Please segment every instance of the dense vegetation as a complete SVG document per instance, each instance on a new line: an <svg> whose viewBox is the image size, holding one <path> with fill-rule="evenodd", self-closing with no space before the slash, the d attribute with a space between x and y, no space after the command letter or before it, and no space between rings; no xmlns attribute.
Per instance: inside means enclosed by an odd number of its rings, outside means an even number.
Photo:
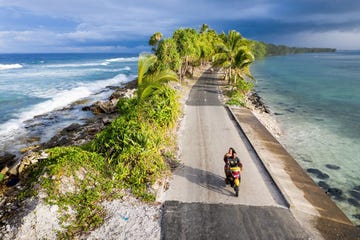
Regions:
<svg viewBox="0 0 360 240"><path fill-rule="evenodd" d="M145 200L155 200L150 187L161 175L166 174L167 168L165 157L173 156L173 148L177 145L171 132L179 116L179 110L178 93L168 82L181 80L187 75L191 75L195 67L208 63L224 72L224 81L228 82L227 91L229 98L228 104L244 105L244 95L252 89L254 80L249 69L251 63L258 57L280 53L296 53L304 50L282 47L254 41L244 38L239 32L232 30L227 33L217 33L204 24L199 31L191 28L185 28L176 30L171 37L164 39L161 33L157 32L151 36L149 43L152 47L153 54L140 54L138 65L137 92L136 97L120 99L117 105L119 117L101 132L90 142L82 146L64 147L59 147L47 150L49 158L34 165L25 172L28 180L26 190L19 195L19 199L38 194L38 181L42 189L46 194L48 203L60 205L64 215L64 227L67 231L58 235L62 238L72 238L77 236L79 232L88 231L100 225L103 221L104 213L100 203L104 200L121 196L123 189L131 189L134 195Z"/></svg>

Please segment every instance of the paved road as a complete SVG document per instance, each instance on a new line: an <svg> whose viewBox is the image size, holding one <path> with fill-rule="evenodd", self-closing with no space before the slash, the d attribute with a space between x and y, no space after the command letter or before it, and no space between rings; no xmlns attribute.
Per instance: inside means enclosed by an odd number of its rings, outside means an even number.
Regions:
<svg viewBox="0 0 360 240"><path fill-rule="evenodd" d="M222 239L220 240L229 239L235 240L242 239L249 239L254 240L258 239L273 240L309 239L306 233L299 227L297 222L288 209L265 206L253 206L237 205L215 204L193 203L184 203L168 201L164 205L164 211L162 231L162 239L192 239L200 240L204 239L209 240Z"/></svg>
<svg viewBox="0 0 360 240"><path fill-rule="evenodd" d="M174 179L166 195L166 200L176 200L184 202L196 202L217 203L278 206L284 204L280 196L251 148L248 144L246 139L239 131L234 121L230 116L226 109L219 100L219 84L215 79L202 77L198 81L193 87L190 93L185 109L185 118L182 128L182 136L180 140L181 156L181 165L174 174ZM230 147L234 147L238 154L243 164L244 168L239 194L239 198L234 197L234 192L229 186L225 187L223 167L223 156Z"/></svg>
<svg viewBox="0 0 360 240"><path fill-rule="evenodd" d="M185 109L185 117L181 130L180 146L181 152L181 164L174 173L174 179L165 195L165 199L162 223L162 239L226 239L230 238L234 239L290 239L283 236L300 239L306 239L306 235L287 209L286 204L264 169L262 165L245 138L236 126L236 124L219 100L219 82L213 78L209 78L210 74L204 74L192 88ZM223 162L222 157L230 146L236 149L244 166L240 188L239 197L234 197L234 191L224 183ZM275 225L279 226L276 230L272 229Z"/></svg>

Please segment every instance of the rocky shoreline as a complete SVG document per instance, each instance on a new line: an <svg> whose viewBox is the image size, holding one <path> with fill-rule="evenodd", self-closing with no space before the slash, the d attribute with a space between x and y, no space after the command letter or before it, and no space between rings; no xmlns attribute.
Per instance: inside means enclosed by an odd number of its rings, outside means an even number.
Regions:
<svg viewBox="0 0 360 240"><path fill-rule="evenodd" d="M17 177L22 172L24 165L27 166L30 159L36 158L36 152L50 148L61 146L82 145L92 140L98 132L102 130L115 119L118 115L116 108L117 101L122 98L128 98L133 97L137 86L137 81L133 80L119 87L111 87L113 92L107 101L98 101L89 106L82 107L82 111L90 111L93 113L91 117L86 119L84 124L73 123L59 131L47 141L41 143L37 143L40 138L36 136L33 140L34 144L19 150L19 158L13 154L5 152L3 156L0 156L0 164L1 174L4 175L4 181L7 177L12 178ZM27 142L32 143L32 140Z"/></svg>
<svg viewBox="0 0 360 240"><path fill-rule="evenodd" d="M282 132L276 120L271 114L270 108L262 101L262 99L259 94L255 91L249 93L246 97L246 105L252 112L256 117L266 128L271 134L277 138L279 138L282 134Z"/></svg>
<svg viewBox="0 0 360 240"><path fill-rule="evenodd" d="M136 79L118 87L112 87L113 92L107 101L98 101L91 105L82 108L83 111L91 111L94 116L87 118L84 124L73 123L59 131L48 141L24 148L19 150L21 158L19 160L14 154L6 153L0 157L1 174L3 179L0 183L0 193L1 197L0 206L0 239L13 239L15 238L22 239L20 235L16 235L16 232L21 232L17 227L23 226L24 218L29 215L29 221L35 221L40 216L31 216L41 213L34 213L34 209L40 210L45 215L53 215L52 220L56 226L57 221L56 218L57 210L52 207L47 206L42 199L33 198L23 201L19 201L14 197L19 193L25 189L21 182L24 169L39 161L48 157L44 150L50 148L60 146L81 145L90 141L94 138L96 134L102 130L116 118L119 114L116 109L117 102L122 98L129 98L134 96L137 85ZM27 235L25 230L25 235L28 239L31 235ZM58 225L53 229L59 229ZM47 238L50 236L46 235L42 236Z"/></svg>

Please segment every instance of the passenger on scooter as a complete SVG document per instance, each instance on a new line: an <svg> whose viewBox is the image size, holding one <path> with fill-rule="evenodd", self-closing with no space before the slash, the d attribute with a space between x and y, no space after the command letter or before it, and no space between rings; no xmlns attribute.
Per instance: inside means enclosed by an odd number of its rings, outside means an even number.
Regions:
<svg viewBox="0 0 360 240"><path fill-rule="evenodd" d="M225 154L224 159L225 164L224 168L225 176L225 181L227 185L228 183L228 178L231 177L232 174L230 170L230 166L231 167L239 166L241 170L242 168L242 162L241 164L239 157L238 159L236 151L233 148L229 148L229 149L228 153Z"/></svg>
<svg viewBox="0 0 360 240"><path fill-rule="evenodd" d="M225 164L224 168L225 178L226 183L228 183L227 180L230 175L231 175L229 163L229 159L233 157L233 152L235 151L231 146L226 154L225 154L223 159Z"/></svg>
<svg viewBox="0 0 360 240"><path fill-rule="evenodd" d="M233 152L235 152L235 151L231 146L228 151L224 156L224 162L227 163L228 162L228 158L232 157L233 156Z"/></svg>

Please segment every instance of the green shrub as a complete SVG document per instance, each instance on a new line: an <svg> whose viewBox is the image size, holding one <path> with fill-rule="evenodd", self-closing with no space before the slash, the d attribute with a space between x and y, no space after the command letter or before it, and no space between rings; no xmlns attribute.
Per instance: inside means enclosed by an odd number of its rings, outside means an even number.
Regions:
<svg viewBox="0 0 360 240"><path fill-rule="evenodd" d="M164 86L166 87L160 88L154 92L154 94L149 97L143 102L141 106L141 110L144 114L144 116L147 120L153 124L157 124L161 127L168 127L173 125L176 121L178 117L179 113L179 105L177 92L173 89L168 86Z"/></svg>
<svg viewBox="0 0 360 240"><path fill-rule="evenodd" d="M137 104L138 106L137 98L122 98L118 100L117 107L119 111L122 116L126 116L129 118L135 118L137 114L138 110Z"/></svg>
<svg viewBox="0 0 360 240"><path fill-rule="evenodd" d="M246 106L245 97L242 93L235 90L231 91L226 95L231 98L226 102L227 105L231 105L244 106L242 107Z"/></svg>
<svg viewBox="0 0 360 240"><path fill-rule="evenodd" d="M243 94L244 95L248 92L254 88L254 86L253 82L246 81L242 80L241 80L237 82L236 87L237 91Z"/></svg>
<svg viewBox="0 0 360 240"><path fill-rule="evenodd" d="M111 161L119 156L122 152L127 150L133 147L136 147L144 151L149 148L153 147L153 143L154 133L151 128L147 123L138 121L135 119L128 119L125 117L121 116L115 120L106 128L100 133L96 137L89 146L91 151L97 152Z"/></svg>

